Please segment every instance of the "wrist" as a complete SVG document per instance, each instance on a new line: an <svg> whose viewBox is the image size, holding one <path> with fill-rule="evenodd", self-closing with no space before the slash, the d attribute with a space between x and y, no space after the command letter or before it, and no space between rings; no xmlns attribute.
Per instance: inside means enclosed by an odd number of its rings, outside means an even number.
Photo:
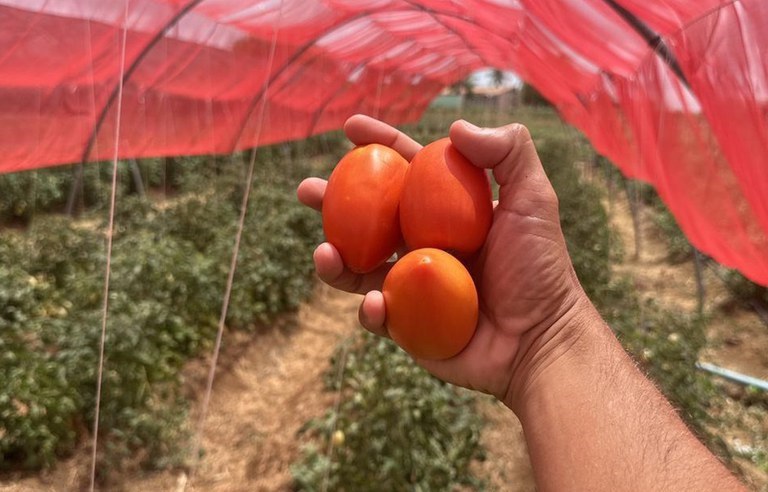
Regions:
<svg viewBox="0 0 768 492"><path fill-rule="evenodd" d="M574 303L553 325L529 342L527 356L518 364L514 379L504 403L518 416L522 426L539 490L744 490L739 484L706 448L693 435L658 390L638 369L594 308L584 296L585 302Z"/></svg>
<svg viewBox="0 0 768 492"><path fill-rule="evenodd" d="M552 379L570 371L578 370L581 358L590 356L590 352L596 350L606 339L606 332L610 332L594 306L581 289L565 306L561 314L546 325L529 330L522 338L513 368L509 386L502 402L518 415L522 416L525 404L537 393L548 390Z"/></svg>

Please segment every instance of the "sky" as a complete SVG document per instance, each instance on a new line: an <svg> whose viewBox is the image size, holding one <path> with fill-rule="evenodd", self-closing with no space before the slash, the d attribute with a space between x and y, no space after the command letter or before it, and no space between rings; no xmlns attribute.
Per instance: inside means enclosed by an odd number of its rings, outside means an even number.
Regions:
<svg viewBox="0 0 768 492"><path fill-rule="evenodd" d="M495 87L492 74L493 69L484 69L475 72L470 76L477 87ZM503 85L510 87L522 87L522 80L517 75L512 72L504 72L505 76Z"/></svg>

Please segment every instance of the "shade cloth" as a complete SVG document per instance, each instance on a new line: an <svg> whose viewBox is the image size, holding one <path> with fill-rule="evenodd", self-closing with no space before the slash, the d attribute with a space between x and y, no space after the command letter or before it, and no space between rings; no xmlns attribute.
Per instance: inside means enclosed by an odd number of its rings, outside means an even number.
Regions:
<svg viewBox="0 0 768 492"><path fill-rule="evenodd" d="M653 184L695 247L760 283L768 284L768 6L764 0L616 0L613 6L606 0L184 0L21 0L0 0L0 172L5 173L60 164L109 159L117 149L121 157L225 153L258 145L300 138L337 128L353 113L368 113L395 124L416 120L439 91L482 66L513 70L550 99L565 119L583 131L598 151L610 158L625 174ZM616 8L617 4L659 37L681 68L682 79ZM118 147L115 141L118 106L121 110Z"/></svg>

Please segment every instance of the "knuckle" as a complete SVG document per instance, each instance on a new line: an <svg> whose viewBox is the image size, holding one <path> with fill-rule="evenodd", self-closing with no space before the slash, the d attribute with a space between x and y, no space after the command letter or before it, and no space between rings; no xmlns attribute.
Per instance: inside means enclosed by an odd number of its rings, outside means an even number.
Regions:
<svg viewBox="0 0 768 492"><path fill-rule="evenodd" d="M532 139L530 132L526 126L522 124L518 123L514 123L507 126L507 132L510 138L516 142L526 142Z"/></svg>

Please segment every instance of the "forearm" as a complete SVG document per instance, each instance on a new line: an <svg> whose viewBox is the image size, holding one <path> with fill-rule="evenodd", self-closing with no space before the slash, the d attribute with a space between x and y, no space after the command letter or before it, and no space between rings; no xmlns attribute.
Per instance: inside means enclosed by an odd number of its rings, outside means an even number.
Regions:
<svg viewBox="0 0 768 492"><path fill-rule="evenodd" d="M570 344L568 349L545 363L539 363L513 401L507 402L520 417L527 440L539 490L636 490L715 491L744 490L728 471L690 432L667 401L636 367L594 309L589 306L569 318L561 331ZM567 334L569 330L580 335L576 338Z"/></svg>

